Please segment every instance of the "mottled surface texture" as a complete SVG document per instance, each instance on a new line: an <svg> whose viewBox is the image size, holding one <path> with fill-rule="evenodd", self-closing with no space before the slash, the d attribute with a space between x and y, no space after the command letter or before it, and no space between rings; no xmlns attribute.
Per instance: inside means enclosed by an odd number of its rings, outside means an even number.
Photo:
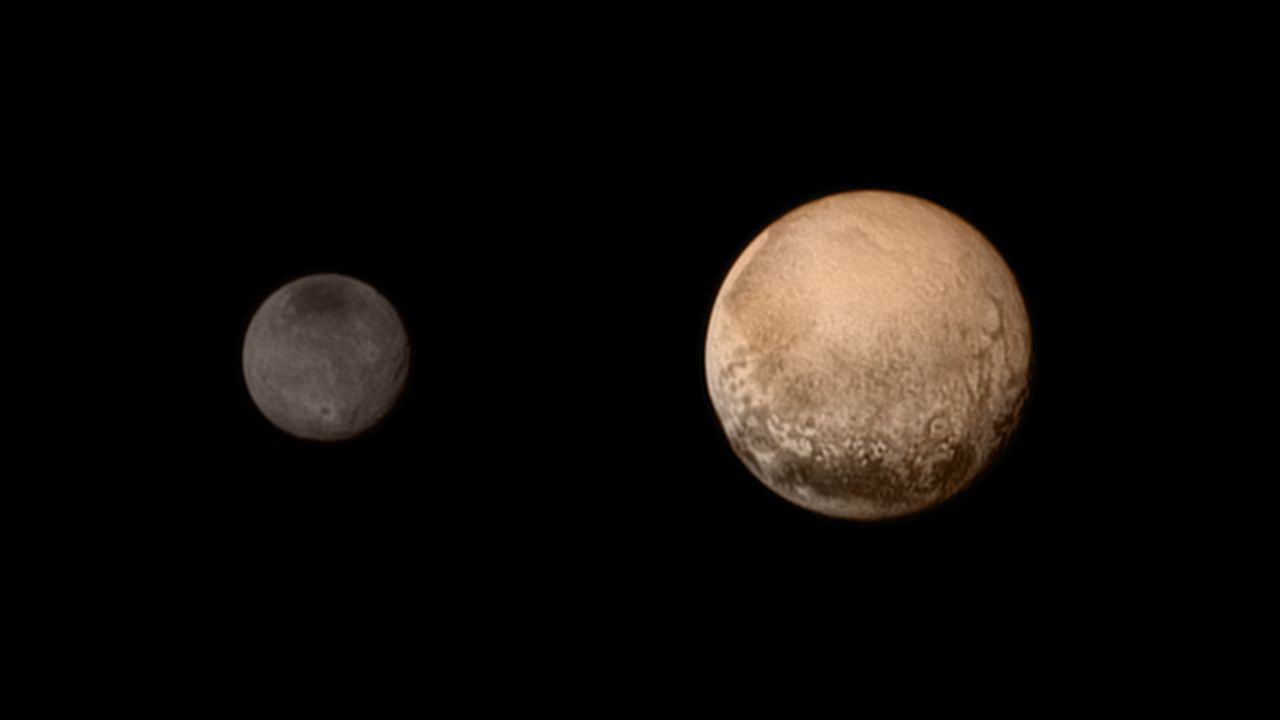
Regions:
<svg viewBox="0 0 1280 720"><path fill-rule="evenodd" d="M409 348L403 325L390 303L367 284L343 275L323 274L304 277L285 285L269 297L254 315L246 334L243 351L243 372L250 394L264 415L279 428L298 437L316 440L339 440L352 437L375 425L393 405L403 386L408 366Z"/></svg>
<svg viewBox="0 0 1280 720"><path fill-rule="evenodd" d="M838 517L867 520L902 516L936 505L968 485L1006 441L1015 424L1026 392L1031 348L1028 318L1015 279L997 252L978 231L944 208L912 196L876 190L833 195L796 209L771 225L748 246L727 275L711 314L705 350L706 375L711 399L734 451L760 480L786 499L811 510Z"/></svg>

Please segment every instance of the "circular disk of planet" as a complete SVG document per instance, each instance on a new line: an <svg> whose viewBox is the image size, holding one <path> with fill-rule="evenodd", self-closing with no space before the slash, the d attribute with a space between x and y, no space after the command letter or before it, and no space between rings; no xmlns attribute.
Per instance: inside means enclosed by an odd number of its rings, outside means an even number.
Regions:
<svg viewBox="0 0 1280 720"><path fill-rule="evenodd" d="M371 286L354 278L337 274L315 274L296 279L272 293L254 314L245 336L242 357L243 373L251 398L266 418L280 430L306 440L337 441L356 437L378 424L395 404L403 388L408 370L409 342L403 325L393 306Z"/></svg>
<svg viewBox="0 0 1280 720"><path fill-rule="evenodd" d="M827 516L864 522L905 516L938 506L971 484L1009 441L1027 394L1032 348L1028 316L1017 282L998 251L978 230L945 208L918 197L892 192L868 190L835 194L801 206L772 223L743 250L724 279L711 311L705 345L705 378L715 412L736 455L762 484L795 505Z"/></svg>

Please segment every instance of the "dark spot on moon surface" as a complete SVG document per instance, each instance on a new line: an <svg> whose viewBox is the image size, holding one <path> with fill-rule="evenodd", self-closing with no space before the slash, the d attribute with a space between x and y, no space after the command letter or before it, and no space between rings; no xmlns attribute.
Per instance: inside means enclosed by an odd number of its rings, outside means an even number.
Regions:
<svg viewBox="0 0 1280 720"><path fill-rule="evenodd" d="M288 298L288 312L295 317L304 318L321 316L330 317L346 311L351 303L350 291L331 282L314 281L300 287Z"/></svg>

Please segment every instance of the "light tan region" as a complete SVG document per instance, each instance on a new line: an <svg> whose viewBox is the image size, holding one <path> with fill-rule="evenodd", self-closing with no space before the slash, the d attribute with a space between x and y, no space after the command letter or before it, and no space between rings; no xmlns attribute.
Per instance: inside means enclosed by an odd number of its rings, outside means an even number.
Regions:
<svg viewBox="0 0 1280 720"><path fill-rule="evenodd" d="M409 347L404 327L391 304L368 284L336 273L302 277L275 291L256 312L246 333L242 357L245 382L256 405L271 423L294 436L314 440L341 440L351 438L377 424L393 406L402 389L408 369Z"/></svg>
<svg viewBox="0 0 1280 720"><path fill-rule="evenodd" d="M725 278L711 313L705 348L706 379L714 408L737 455L765 485L795 504L834 517L868 520L902 516L937 505L970 484L1006 442L1017 421L1027 390L1032 345L1028 317L1017 283L1001 256L980 232L950 211L918 197L883 191L857 191L828 196L798 208L774 222L747 246Z"/></svg>

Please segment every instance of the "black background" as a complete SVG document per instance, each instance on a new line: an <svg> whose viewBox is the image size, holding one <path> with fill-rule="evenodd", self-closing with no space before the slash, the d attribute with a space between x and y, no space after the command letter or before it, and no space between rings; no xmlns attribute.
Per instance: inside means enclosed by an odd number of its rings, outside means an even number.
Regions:
<svg viewBox="0 0 1280 720"><path fill-rule="evenodd" d="M1084 461L1109 423L1089 401L1101 388L1084 377L1111 327L1094 319L1091 292L1107 281L1105 270L1080 278L1070 261L1083 245L1107 247L1114 189L1055 125L1008 131L976 116L933 127L882 122L750 122L751 105L714 109L657 95L641 101L680 116L662 124L605 106L601 119L577 124L570 118L595 106L554 108L543 122L484 129L500 108L432 130L416 114L367 127L342 111L317 122L310 107L286 102L181 160L207 168L191 189L190 213L202 215L175 256L183 260L183 312L198 317L201 406L195 466L176 490L182 509L168 518L183 527L203 527L195 545L204 561L228 564L237 579L290 591L310 581L426 591L484 605L510 593L531 599L602 594L625 609L667 603L723 582L744 583L766 597L814 594L809 611L914 584L956 586L1042 577L1044 563L1093 562L1113 570L1116 513L1128 513L1127 490L1081 491L1081 473L1117 473L1111 462ZM870 526L831 520L790 506L753 479L728 448L709 404L702 375L702 346L708 314L721 279L746 243L786 210L834 191L889 188L928 197L969 219L997 245L1022 285L1035 334L1035 379L1022 426L1003 459L969 491L935 511ZM376 286L401 310L414 353L408 387L398 409L376 431L347 443L323 446L293 439L266 423L248 399L238 365L242 334L259 302L287 280L312 272L346 272ZM1075 345L1086 327L1090 349Z"/></svg>
<svg viewBox="0 0 1280 720"><path fill-rule="evenodd" d="M1232 573L1240 547L1222 525L1223 501L1203 483L1226 472L1192 459L1213 418L1169 429L1205 396L1179 327L1201 322L1206 284L1182 284L1183 267L1214 259L1183 252L1201 221L1185 209L1215 197L1220 160L1235 156L1229 140L1201 143L1194 65L1089 60L1067 42L1038 53L1029 45L995 49L989 58L898 51L861 60L803 56L790 65L757 48L695 58L648 46L500 44L463 53L420 43L322 55L214 45L172 64L173 48L95 77L86 185L113 188L94 221L112 230L82 261L113 268L105 297L140 320L98 345L147 348L123 354L112 439L94 461L113 470L111 483L87 475L73 486L94 541L76 550L108 572L94 593L144 598L141 609L224 649L267 642L324 656L338 646L391 637L410 647L447 648L456 667L487 667L493 652L539 657L540 647L570 647L586 660L644 646L666 653L708 633L747 644L773 637L963 632L983 641L1056 647L1121 636L1158 647L1170 618ZM796 508L770 492L735 458L719 428L703 383L702 342L717 286L745 244L785 211L830 193L867 187L925 196L964 217L990 239L1017 276L1032 319L1033 387L1014 440L992 468L954 500L917 516L871 524L836 521ZM342 444L309 444L278 431L252 405L240 373L242 336L257 306L282 283L312 272L344 272L374 285L398 308L413 343L408 385L396 409L372 432Z"/></svg>

